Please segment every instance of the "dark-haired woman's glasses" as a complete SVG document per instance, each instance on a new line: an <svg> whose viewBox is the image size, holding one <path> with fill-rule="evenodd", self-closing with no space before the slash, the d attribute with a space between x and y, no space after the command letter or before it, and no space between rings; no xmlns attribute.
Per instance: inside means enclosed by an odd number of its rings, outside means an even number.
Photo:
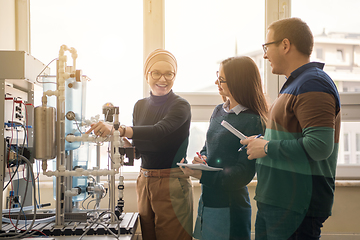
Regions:
<svg viewBox="0 0 360 240"><path fill-rule="evenodd" d="M226 83L226 81L223 77L219 76L219 71L216 72L217 77L217 81L220 83Z"/></svg>
<svg viewBox="0 0 360 240"><path fill-rule="evenodd" d="M158 71L153 71L149 72L151 76L154 80L159 80L163 75L165 79L165 80L170 81L174 79L175 75L175 73L170 71L168 72L162 73Z"/></svg>

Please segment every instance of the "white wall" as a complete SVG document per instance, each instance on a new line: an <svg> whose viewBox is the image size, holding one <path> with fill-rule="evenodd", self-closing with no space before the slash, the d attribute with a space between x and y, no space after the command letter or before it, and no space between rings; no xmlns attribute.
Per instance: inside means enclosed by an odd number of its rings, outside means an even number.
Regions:
<svg viewBox="0 0 360 240"><path fill-rule="evenodd" d="M15 50L16 46L15 19L15 1L11 0L0 0L0 49L3 50Z"/></svg>

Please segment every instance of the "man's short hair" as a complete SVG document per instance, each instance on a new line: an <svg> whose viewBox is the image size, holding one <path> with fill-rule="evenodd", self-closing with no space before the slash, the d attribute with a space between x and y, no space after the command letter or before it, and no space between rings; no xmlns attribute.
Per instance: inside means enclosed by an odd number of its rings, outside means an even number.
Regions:
<svg viewBox="0 0 360 240"><path fill-rule="evenodd" d="M314 41L312 33L308 25L303 21L299 18L285 18L287 19L282 19L274 22L269 25L268 29L272 29L274 34L274 41L278 41L287 38L291 44L295 45L296 49L307 56L311 55L313 49Z"/></svg>

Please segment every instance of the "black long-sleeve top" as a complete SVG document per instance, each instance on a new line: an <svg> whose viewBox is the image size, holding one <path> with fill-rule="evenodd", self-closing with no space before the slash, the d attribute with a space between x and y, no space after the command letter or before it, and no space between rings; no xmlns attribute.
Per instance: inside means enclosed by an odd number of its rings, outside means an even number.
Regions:
<svg viewBox="0 0 360 240"><path fill-rule="evenodd" d="M133 144L142 160L141 167L147 169L162 169L179 167L175 164L180 162L182 158L186 158L186 153L188 144L189 130L191 118L190 104L184 99L170 91L167 95L161 96L155 96L151 94L151 96L140 100L135 104L133 114Z"/></svg>

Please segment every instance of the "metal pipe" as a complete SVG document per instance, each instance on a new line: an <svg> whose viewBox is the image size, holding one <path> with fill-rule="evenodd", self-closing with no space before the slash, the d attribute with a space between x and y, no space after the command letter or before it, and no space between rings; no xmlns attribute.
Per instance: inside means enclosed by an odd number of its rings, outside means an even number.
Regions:
<svg viewBox="0 0 360 240"><path fill-rule="evenodd" d="M73 168L73 152L71 149L66 157L66 170L67 170L71 171ZM71 213L72 211L73 205L72 200L72 196L66 196L64 200L65 202L65 213ZM73 178L72 176L68 176L64 178L66 183L67 189L71 189L73 185Z"/></svg>
<svg viewBox="0 0 360 240"><path fill-rule="evenodd" d="M97 143L96 148L96 166L99 170L100 168L100 143ZM100 183L100 176L96 176L96 182L99 183Z"/></svg>

